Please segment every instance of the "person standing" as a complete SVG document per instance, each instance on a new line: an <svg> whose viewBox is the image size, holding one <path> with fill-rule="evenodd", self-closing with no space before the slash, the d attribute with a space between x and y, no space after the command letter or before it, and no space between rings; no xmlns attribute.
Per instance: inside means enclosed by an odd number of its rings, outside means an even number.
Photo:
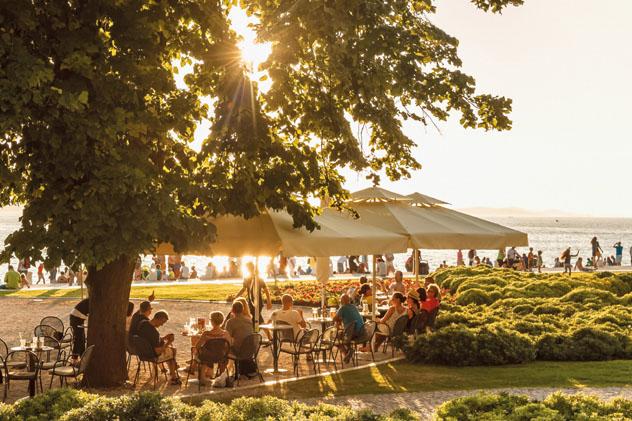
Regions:
<svg viewBox="0 0 632 421"><path fill-rule="evenodd" d="M616 265L621 266L622 262L623 251L623 247L620 241L616 243L612 246L615 248L615 259Z"/></svg>
<svg viewBox="0 0 632 421"><path fill-rule="evenodd" d="M598 260L601 260L602 254L603 256L603 251L601 248L596 236L591 239L592 257L593 261L592 262L595 269L597 269L598 265Z"/></svg>
<svg viewBox="0 0 632 421"><path fill-rule="evenodd" d="M543 266L543 254L542 250L538 250L537 255L537 265L538 273L541 273L541 269Z"/></svg>
<svg viewBox="0 0 632 421"><path fill-rule="evenodd" d="M44 272L44 266L43 262L40 262L38 266L37 271L38 278L36 284L39 284L41 280L42 284L45 284L45 280L43 270Z"/></svg>
<svg viewBox="0 0 632 421"><path fill-rule="evenodd" d="M502 268L504 264L505 256L505 248L503 247L501 248L499 248L497 258L497 264L499 268Z"/></svg>
<svg viewBox="0 0 632 421"><path fill-rule="evenodd" d="M457 266L464 266L464 262L463 253L461 249L460 248L457 252Z"/></svg>
<svg viewBox="0 0 632 421"><path fill-rule="evenodd" d="M88 320L89 310L89 298L87 298L82 300L75 306L70 314L69 318L73 336L72 356L75 359L82 355L85 350L85 346L86 340L84 322Z"/></svg>
<svg viewBox="0 0 632 421"><path fill-rule="evenodd" d="M571 247L568 247L562 254L559 259L563 262L564 268L564 273L565 275L568 271L569 276L571 276L572 270L573 267L571 262L572 258L573 257L577 257L579 254L579 249L575 255L571 255Z"/></svg>
<svg viewBox="0 0 632 421"><path fill-rule="evenodd" d="M385 259L387 267L387 276L391 273L395 273L394 260L395 259L393 254L392 253L388 253L386 254L385 255Z"/></svg>
<svg viewBox="0 0 632 421"><path fill-rule="evenodd" d="M475 249L470 249L468 252L468 264L469 266L473 266L474 264L475 258L477 254Z"/></svg>
<svg viewBox="0 0 632 421"><path fill-rule="evenodd" d="M52 284L57 282L57 268L58 267L54 266L50 269L49 274L49 283Z"/></svg>
<svg viewBox="0 0 632 421"><path fill-rule="evenodd" d="M263 318L262 314L263 306L263 292L265 292L266 298L266 307L269 311L272 307L271 296L266 283L261 280L257 280L258 276L255 266L252 262L247 262L246 267L248 272L246 277L245 275L242 288L236 295L236 297L240 297L245 293L250 311L253 316L253 326L256 322L256 315L258 315L258 322L263 324ZM258 294L258 311L255 311L255 282L258 286L256 293Z"/></svg>

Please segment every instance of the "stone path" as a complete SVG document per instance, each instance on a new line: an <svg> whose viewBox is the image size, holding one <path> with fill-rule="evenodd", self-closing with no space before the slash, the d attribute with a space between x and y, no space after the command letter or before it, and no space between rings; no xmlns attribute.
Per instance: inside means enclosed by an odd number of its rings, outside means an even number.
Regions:
<svg viewBox="0 0 632 421"><path fill-rule="evenodd" d="M326 398L314 398L299 400L308 404L316 404L320 402L349 407L353 409L369 409L378 413L389 413L398 408L408 408L420 414L422 419L427 420L431 419L436 408L445 402L459 397L475 395L479 393L499 393L504 392L512 394L525 395L533 399L541 400L553 393L558 391L567 394L579 394L592 395L607 400L617 397L632 399L632 387L615 387L593 388L589 387L580 389L574 388L511 388L476 390L462 390L423 392L372 394Z"/></svg>

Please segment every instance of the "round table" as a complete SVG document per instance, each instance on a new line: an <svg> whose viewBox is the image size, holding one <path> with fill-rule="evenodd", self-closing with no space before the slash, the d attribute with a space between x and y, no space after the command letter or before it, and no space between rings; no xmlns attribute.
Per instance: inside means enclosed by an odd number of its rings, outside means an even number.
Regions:
<svg viewBox="0 0 632 421"><path fill-rule="evenodd" d="M294 328L290 325L280 324L276 323L260 324L259 328L273 332L273 338L272 342L273 350L273 370L266 370L266 373L279 374L287 372L287 370L278 368L279 347L279 343L278 332Z"/></svg>

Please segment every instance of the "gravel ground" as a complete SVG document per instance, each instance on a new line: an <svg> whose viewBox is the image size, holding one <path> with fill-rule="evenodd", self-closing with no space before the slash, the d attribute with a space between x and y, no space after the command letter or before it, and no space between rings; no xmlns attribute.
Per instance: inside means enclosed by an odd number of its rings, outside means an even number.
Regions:
<svg viewBox="0 0 632 421"><path fill-rule="evenodd" d="M558 391L568 394L582 394L596 396L602 399L608 400L618 397L632 399L632 388L618 387L605 387L603 388L584 388L580 389L572 388L511 388L476 390L439 391L427 392L419 392L388 394L372 394L318 399L314 398L304 400L300 402L315 404L321 402L350 407L354 409L369 409L379 413L388 413L399 408L408 408L420 414L423 420L430 420L436 408L445 402L459 397L475 395L481 393L497 393L504 392L512 394L525 395L533 399L541 400L553 393Z"/></svg>

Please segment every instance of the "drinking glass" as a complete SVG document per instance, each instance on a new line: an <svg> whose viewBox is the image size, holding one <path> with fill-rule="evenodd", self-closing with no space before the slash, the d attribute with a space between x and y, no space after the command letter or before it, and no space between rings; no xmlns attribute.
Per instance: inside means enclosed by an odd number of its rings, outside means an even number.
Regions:
<svg viewBox="0 0 632 421"><path fill-rule="evenodd" d="M38 346L38 337L33 337L32 340L32 346L33 348L37 348Z"/></svg>
<svg viewBox="0 0 632 421"><path fill-rule="evenodd" d="M20 338L20 346L21 348L25 348L26 346L26 339Z"/></svg>
<svg viewBox="0 0 632 421"><path fill-rule="evenodd" d="M314 319L318 318L318 308L312 308L312 316Z"/></svg>

